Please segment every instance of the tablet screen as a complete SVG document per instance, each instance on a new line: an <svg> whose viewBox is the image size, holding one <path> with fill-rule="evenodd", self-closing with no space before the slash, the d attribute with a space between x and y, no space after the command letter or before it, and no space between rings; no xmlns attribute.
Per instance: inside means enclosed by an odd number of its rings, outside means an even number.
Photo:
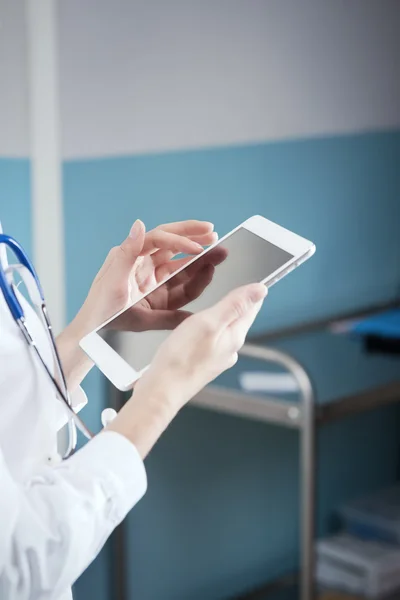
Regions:
<svg viewBox="0 0 400 600"><path fill-rule="evenodd" d="M179 272L144 298L111 321L98 332L136 371L146 367L152 359L158 347L171 331L190 314L210 307L232 290L243 285L262 281L294 257L292 255L259 236L242 227L227 237L219 244ZM110 335L110 330L119 333Z"/></svg>

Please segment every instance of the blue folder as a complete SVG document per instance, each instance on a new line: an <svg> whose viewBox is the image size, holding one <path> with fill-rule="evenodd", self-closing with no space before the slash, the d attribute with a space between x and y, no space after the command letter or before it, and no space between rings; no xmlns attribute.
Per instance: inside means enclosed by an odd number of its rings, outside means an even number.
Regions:
<svg viewBox="0 0 400 600"><path fill-rule="evenodd" d="M363 336L371 336L383 338L400 339L400 309L394 309L389 311L368 317L362 321L353 324L353 325L349 330Z"/></svg>

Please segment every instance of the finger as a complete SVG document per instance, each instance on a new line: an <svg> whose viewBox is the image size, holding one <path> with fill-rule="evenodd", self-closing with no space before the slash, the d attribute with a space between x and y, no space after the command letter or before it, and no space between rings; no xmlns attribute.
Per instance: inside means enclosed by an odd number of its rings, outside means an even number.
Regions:
<svg viewBox="0 0 400 600"><path fill-rule="evenodd" d="M141 255L145 239L145 226L141 220L137 220L133 225L128 236L116 250L116 256L117 264L123 269L130 271L139 256Z"/></svg>
<svg viewBox="0 0 400 600"><path fill-rule="evenodd" d="M200 269L209 264L216 267L220 264L227 258L228 254L227 250L222 247L218 246L205 253L200 257L195 260L190 257L193 261L191 265L185 270L187 277L189 278Z"/></svg>
<svg viewBox="0 0 400 600"><path fill-rule="evenodd" d="M198 243L203 246L209 246L216 242L218 239L218 234L214 232L209 232L209 233L197 235L187 235L183 236L190 240ZM170 233L172 232L167 232Z"/></svg>
<svg viewBox="0 0 400 600"><path fill-rule="evenodd" d="M155 311L151 322L152 324L152 329L163 330L172 330L179 326L182 322L192 315L191 311L175 310L167 310L163 311Z"/></svg>
<svg viewBox="0 0 400 600"><path fill-rule="evenodd" d="M162 266L166 266L176 255L173 251L169 250L158 250L152 254L152 260L155 267ZM191 257L187 257L189 261L193 257L189 256Z"/></svg>
<svg viewBox="0 0 400 600"><path fill-rule="evenodd" d="M175 272L184 266L191 261L193 257L189 256L181 259L173 260L163 263L156 267L155 275L158 282L162 281ZM172 278L168 283L169 287L176 285L182 281L175 281L179 276L177 274L176 278Z"/></svg>
<svg viewBox="0 0 400 600"><path fill-rule="evenodd" d="M199 297L212 281L214 274L216 268L212 265L206 265L190 280L181 285L170 290L168 296L168 307L171 309L176 309L182 307L191 302Z"/></svg>
<svg viewBox="0 0 400 600"><path fill-rule="evenodd" d="M242 347L244 343L249 330L253 324L263 304L263 300L260 300L249 309L243 317L241 317L232 323L229 327L230 333L232 337L234 349L237 351Z"/></svg>
<svg viewBox="0 0 400 600"><path fill-rule="evenodd" d="M165 264L172 260L177 253L169 250L157 250L153 253L152 258L153 262L156 266ZM199 244L203 247L210 246L218 240L218 235L213 232L205 235L198 236L194 236L190 237L191 241L195 242ZM172 268L169 272L172 272L177 269ZM190 260L190 256L189 259L185 258L186 261Z"/></svg>
<svg viewBox="0 0 400 600"><path fill-rule="evenodd" d="M139 309L135 309L131 324L130 326L129 315L128 316L124 323L124 330L139 332L154 330L172 330L174 329L187 318L193 314L189 311L177 310L161 310Z"/></svg>
<svg viewBox="0 0 400 600"><path fill-rule="evenodd" d="M216 267L224 261L228 255L228 253L225 248L219 246L200 256L197 260L189 259L193 261L186 269L184 269L171 280L171 284L175 280L179 282L184 282L192 280L200 270L209 265ZM179 261L171 261L171 263L177 262Z"/></svg>
<svg viewBox="0 0 400 600"><path fill-rule="evenodd" d="M213 279L215 272L215 268L212 264L207 264L193 277L186 283L184 285L184 295L187 299L188 302L191 302L199 297L203 292L209 285Z"/></svg>
<svg viewBox="0 0 400 600"><path fill-rule="evenodd" d="M213 223L203 221L195 220L187 220L185 221L175 222L162 225L158 227L164 231L190 237L197 235L209 234L214 231L214 227Z"/></svg>
<svg viewBox="0 0 400 600"><path fill-rule="evenodd" d="M157 281L162 281L180 269L167 283L169 298L173 289L189 283L198 276L198 273L207 266L210 265L214 268L224 261L227 256L227 251L221 247L217 247L191 263L187 268L183 267L193 260L191 256L176 260L172 260L168 263L157 268L156 275Z"/></svg>
<svg viewBox="0 0 400 600"><path fill-rule="evenodd" d="M157 267L161 267L164 269L160 273L159 280L172 273L184 266L193 259L193 256L186 256L181 259L173 260L174 256L174 253L168 250L159 250L152 255L153 264ZM216 266L225 260L228 255L228 250L221 246L217 246L208 250L204 255L193 262L193 267L197 269L203 266L207 262Z"/></svg>
<svg viewBox="0 0 400 600"><path fill-rule="evenodd" d="M220 264L227 258L228 254L227 250L223 247L217 246L206 253L201 257L194 261L193 262L193 257L185 257L181 259L171 260L165 264L161 264L157 271L156 276L158 281L161 281L186 265L192 260L192 264L186 269L184 269L172 279L171 279L168 286L172 287L192 278L196 272L203 268L207 263L217 267Z"/></svg>
<svg viewBox="0 0 400 600"><path fill-rule="evenodd" d="M200 244L180 235L164 231L160 229L156 229L151 231L146 235L142 251L142 255L152 254L158 250L165 250L170 252L174 255L180 253L191 254L195 255L201 253L204 249Z"/></svg>
<svg viewBox="0 0 400 600"><path fill-rule="evenodd" d="M199 259L199 262L203 260L204 263L208 263L217 266L223 262L228 256L228 250L224 247L219 245L207 251L202 258Z"/></svg>
<svg viewBox="0 0 400 600"><path fill-rule="evenodd" d="M210 232L210 233L198 235L194 235L186 236L190 239L202 245L203 246L209 246L213 244L218 241L218 234L215 232Z"/></svg>
<svg viewBox="0 0 400 600"><path fill-rule="evenodd" d="M212 264L211 262L204 260L206 255L193 262L187 268L183 268L190 263L194 259L191 256L180 259L170 261L165 264L158 266L156 272L156 277L157 281L162 281L172 274L176 272L176 275L170 279L167 284L169 291L178 286L181 286L192 279L202 269L208 264Z"/></svg>
<svg viewBox="0 0 400 600"><path fill-rule="evenodd" d="M156 276L158 281L161 281L168 276L182 268L183 270L168 282L169 287L173 287L179 285L188 280L198 271L204 267L207 263L212 265L212 260L206 259L206 255L193 261L193 256L187 256L180 259L172 260L172 259L165 263L157 267ZM193 262L187 269L183 269L189 262Z"/></svg>
<svg viewBox="0 0 400 600"><path fill-rule="evenodd" d="M254 306L264 299L267 293L267 288L262 284L257 283L245 286L232 291L213 307L206 311L209 317L221 326L229 326L239 319L244 318L248 312L253 310Z"/></svg>

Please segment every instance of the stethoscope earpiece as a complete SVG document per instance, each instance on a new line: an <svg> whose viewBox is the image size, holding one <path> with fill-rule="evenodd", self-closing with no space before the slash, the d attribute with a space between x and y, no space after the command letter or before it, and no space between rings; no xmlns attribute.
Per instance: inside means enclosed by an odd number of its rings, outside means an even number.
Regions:
<svg viewBox="0 0 400 600"><path fill-rule="evenodd" d="M117 413L114 409L110 408L107 408L102 411L101 416L101 421L104 428L108 426L114 419L116 417Z"/></svg>

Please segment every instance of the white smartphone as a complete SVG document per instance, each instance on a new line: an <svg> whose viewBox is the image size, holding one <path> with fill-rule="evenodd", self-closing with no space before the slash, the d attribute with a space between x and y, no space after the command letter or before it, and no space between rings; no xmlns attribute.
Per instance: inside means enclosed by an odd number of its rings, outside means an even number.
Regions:
<svg viewBox="0 0 400 600"><path fill-rule="evenodd" d="M270 287L314 254L315 244L260 216L253 216L237 227L199 255L190 259L162 282L138 298L133 305L118 313L82 339L80 343L82 348L112 383L122 391L130 390L150 363L159 345L189 312L194 313L212 306L234 288L251 283L261 282ZM166 297L172 299L166 308L163 304Z"/></svg>

